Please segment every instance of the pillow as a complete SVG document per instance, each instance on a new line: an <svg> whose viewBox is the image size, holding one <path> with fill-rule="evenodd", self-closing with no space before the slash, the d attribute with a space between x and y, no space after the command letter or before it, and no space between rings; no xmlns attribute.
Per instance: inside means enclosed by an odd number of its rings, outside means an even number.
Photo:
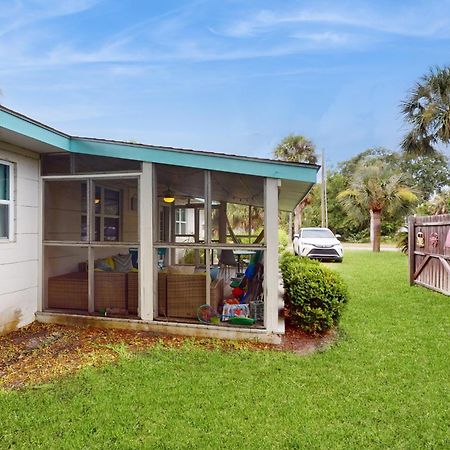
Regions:
<svg viewBox="0 0 450 450"><path fill-rule="evenodd" d="M130 248L129 251L130 256L131 254L132 264L133 268L139 269L138 268L138 264L139 260L138 256L138 249L134 248Z"/></svg>
<svg viewBox="0 0 450 450"><path fill-rule="evenodd" d="M133 268L132 264L131 255L129 254L123 255L119 254L112 257L114 261L115 267L115 272L131 272Z"/></svg>
<svg viewBox="0 0 450 450"><path fill-rule="evenodd" d="M168 272L172 274L194 274L195 270L195 266L193 265L172 265L168 267Z"/></svg>
<svg viewBox="0 0 450 450"><path fill-rule="evenodd" d="M113 271L115 268L115 264L112 256L108 256L110 257L104 258L105 263L110 266Z"/></svg>
<svg viewBox="0 0 450 450"><path fill-rule="evenodd" d="M102 259L99 259L94 261L94 270L99 269L105 272L109 272L113 271L114 267L114 262L113 264L112 258L106 258Z"/></svg>

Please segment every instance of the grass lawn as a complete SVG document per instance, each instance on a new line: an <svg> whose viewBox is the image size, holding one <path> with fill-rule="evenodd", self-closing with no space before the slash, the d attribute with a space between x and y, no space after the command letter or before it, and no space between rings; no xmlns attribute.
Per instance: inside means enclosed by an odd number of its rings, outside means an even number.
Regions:
<svg viewBox="0 0 450 450"><path fill-rule="evenodd" d="M359 449L366 448L450 448L449 382L450 372L449 350L450 298L419 288L407 285L407 259L399 253L389 252L376 255L363 251L348 251L343 264L330 266L342 273L350 288L351 299L341 324L341 340L329 350L305 357L283 352L238 350L230 352L207 350L188 344L181 349L157 347L137 356L123 356L118 362L99 369L89 368L70 378L20 391L0 391L0 448L54 449L91 448L245 448Z"/></svg>

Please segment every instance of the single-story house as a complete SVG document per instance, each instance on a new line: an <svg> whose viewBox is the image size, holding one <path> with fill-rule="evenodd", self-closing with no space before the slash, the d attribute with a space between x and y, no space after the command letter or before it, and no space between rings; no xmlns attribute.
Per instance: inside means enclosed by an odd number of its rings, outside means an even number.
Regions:
<svg viewBox="0 0 450 450"><path fill-rule="evenodd" d="M274 341L285 331L280 313L278 254L278 211L292 211L314 185L319 166L224 154L93 138L71 136L0 105L0 334L37 320L42 322L128 328L194 336L237 337ZM229 319L237 314L254 317L254 325L231 325ZM198 310L204 304L212 306L206 313L217 312L216 320L199 321ZM229 305L230 299L238 297L244 306ZM232 226L240 214L239 227Z"/></svg>

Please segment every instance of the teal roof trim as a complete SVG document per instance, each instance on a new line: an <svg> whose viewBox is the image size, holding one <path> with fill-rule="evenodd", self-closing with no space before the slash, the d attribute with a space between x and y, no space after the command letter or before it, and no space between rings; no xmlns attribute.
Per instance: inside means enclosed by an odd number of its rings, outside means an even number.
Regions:
<svg viewBox="0 0 450 450"><path fill-rule="evenodd" d="M6 108L0 105L0 127L51 146L64 151L100 156L104 156L188 167L195 167L204 169L291 180L295 180L312 183L316 183L316 176L319 166L315 165L299 164L241 156L183 149L162 147L147 145L96 139L72 137Z"/></svg>
<svg viewBox="0 0 450 450"><path fill-rule="evenodd" d="M0 109L0 127L6 128L14 132L36 140L69 152L70 144L70 136L64 134L40 124L36 123L33 121L27 120L22 117L11 112Z"/></svg>
<svg viewBox="0 0 450 450"><path fill-rule="evenodd" d="M275 178L296 180L315 183L318 168L314 166L307 166L293 165L261 160L241 158L236 156L222 155L217 155L210 153L161 148L157 147L98 141L93 141L82 139L72 138L70 151L74 152L99 156L106 156L172 165L188 167L195 167L210 170L220 171Z"/></svg>

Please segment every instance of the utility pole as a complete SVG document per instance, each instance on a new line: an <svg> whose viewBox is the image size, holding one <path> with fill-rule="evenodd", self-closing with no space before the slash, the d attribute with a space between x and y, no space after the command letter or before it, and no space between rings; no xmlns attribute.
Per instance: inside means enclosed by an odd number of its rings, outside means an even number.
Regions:
<svg viewBox="0 0 450 450"><path fill-rule="evenodd" d="M322 148L321 175L321 226L328 228L328 223L327 202L327 196L326 177L325 156L325 152Z"/></svg>

